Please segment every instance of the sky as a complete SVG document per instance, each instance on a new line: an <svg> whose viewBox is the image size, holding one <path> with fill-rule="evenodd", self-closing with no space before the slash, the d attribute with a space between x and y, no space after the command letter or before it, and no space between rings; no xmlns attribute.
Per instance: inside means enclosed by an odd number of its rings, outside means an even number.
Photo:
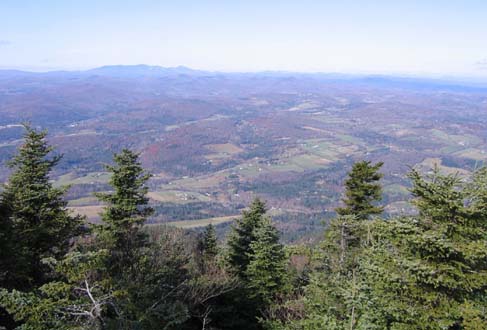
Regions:
<svg viewBox="0 0 487 330"><path fill-rule="evenodd" d="M78 70L106 65L143 64L171 67L181 65L197 69L220 71L255 71L274 70L312 72L365 73L487 77L487 0L463 0L314 0L279 0L172 0L70 0L0 0L0 68L40 71L55 70Z"/></svg>

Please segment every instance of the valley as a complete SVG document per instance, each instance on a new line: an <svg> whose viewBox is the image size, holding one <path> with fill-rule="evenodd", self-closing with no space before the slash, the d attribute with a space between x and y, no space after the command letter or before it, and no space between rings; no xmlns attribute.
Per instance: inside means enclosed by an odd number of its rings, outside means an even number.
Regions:
<svg viewBox="0 0 487 330"><path fill-rule="evenodd" d="M411 212L411 208L405 201L409 199L409 183L405 176L412 166L427 172L437 165L446 173L469 174L487 161L487 86L426 79L270 72L258 73L217 73L178 68L169 69L143 66L111 66L86 71L38 73L0 71L0 180L5 181L10 173L5 163L21 142L22 129L19 125L23 120L49 130L49 140L64 156L52 178L56 185L71 185L67 196L71 210L86 215L89 221L97 221L101 206L93 196L94 192L107 191L109 177L103 166L110 163L113 154L126 146L140 153L143 166L154 174L149 183L151 202L156 212L150 224L167 223L186 228L204 226L211 222L224 231L256 195L266 199L272 215L286 240L297 240L319 234L323 228L322 224L339 204L345 176L354 162L363 159L384 162L384 204L389 215Z"/></svg>

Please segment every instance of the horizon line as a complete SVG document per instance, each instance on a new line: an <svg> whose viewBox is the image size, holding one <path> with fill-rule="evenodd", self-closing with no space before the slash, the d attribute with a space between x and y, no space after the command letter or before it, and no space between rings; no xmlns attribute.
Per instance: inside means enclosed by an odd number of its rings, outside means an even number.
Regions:
<svg viewBox="0 0 487 330"><path fill-rule="evenodd" d="M174 69L183 69L198 72L204 72L216 74L259 74L272 73L314 75L312 74L352 76L380 76L385 77L408 78L444 80L466 80L478 82L487 82L487 75L478 75L450 73L419 72L369 71L333 71L311 70L296 70L274 69L252 70L216 70L196 68L183 65L171 66L166 66L140 63L138 64L108 64L91 67L69 68L54 67L4 66L0 66L0 71L14 71L26 73L40 74L47 73L59 73L64 72L68 73L85 72L104 68L115 67L151 67L169 70Z"/></svg>

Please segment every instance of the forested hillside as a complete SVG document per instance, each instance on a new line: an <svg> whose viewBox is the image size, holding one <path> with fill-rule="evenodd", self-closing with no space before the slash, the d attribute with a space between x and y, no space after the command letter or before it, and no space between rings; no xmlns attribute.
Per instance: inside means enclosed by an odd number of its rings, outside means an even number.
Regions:
<svg viewBox="0 0 487 330"><path fill-rule="evenodd" d="M487 89L485 85L459 81L331 74L308 74L287 72L225 73L184 69L141 66L110 66L84 71L68 71L43 73L0 71L0 182L5 182L11 172L5 164L22 142L22 121L30 121L34 127L50 129L49 141L64 157L53 170L51 177L56 187L72 185L65 196L69 208L87 216L89 221L97 222L103 206L92 192L108 192L110 176L104 165L110 163L112 154L127 147L140 154L141 165L154 174L147 183L149 202L154 209L150 223L168 223L180 227L203 227L209 222L227 224L217 230L220 236L257 194L269 202L269 209L286 242L314 239L321 235L321 219L331 219L343 193L343 182L353 163L364 159L383 162L383 201L385 215L411 213L408 173L411 165L424 172L438 164L444 172L468 176L486 160L487 119L486 115Z"/></svg>
<svg viewBox="0 0 487 330"><path fill-rule="evenodd" d="M385 329L478 330L487 328L487 169L482 167L460 176L436 166L427 171L412 168L406 178L410 187L409 207L415 212L386 218L383 183L387 163L359 160L352 165L343 181L344 193L334 216L316 244L284 245L270 215L271 203L258 198L253 199L235 220L227 237L219 240L214 226L210 224L202 232L148 223L157 206L164 210L164 202L154 203L149 200L150 173L142 166L141 156L130 149L121 149L105 166L106 188L90 197L100 202L100 221L91 223L68 208L69 187L50 180L62 158L47 141L47 131L37 130L28 125L23 128L23 138L9 162L9 174L0 196L0 328L33 330L70 329L307 329ZM335 179L322 175L323 184Z"/></svg>

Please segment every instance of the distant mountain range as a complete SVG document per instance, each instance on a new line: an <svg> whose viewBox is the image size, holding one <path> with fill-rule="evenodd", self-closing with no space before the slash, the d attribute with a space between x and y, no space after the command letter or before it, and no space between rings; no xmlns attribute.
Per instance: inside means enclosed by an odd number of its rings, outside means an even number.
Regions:
<svg viewBox="0 0 487 330"><path fill-rule="evenodd" d="M453 89L472 88L487 89L487 78L484 80L476 78L457 78L453 77L445 78L413 77L386 75L362 74L320 73L309 73L282 71L238 72L225 72L198 70L183 66L173 67L165 67L140 64L141 65L109 65L87 70L79 71L59 71L37 72L14 70L0 70L0 77L11 77L31 75L53 76L66 75L72 76L89 75L112 77L134 78L141 77L165 77L182 75L200 77L212 77L216 76L225 77L269 77L280 78L291 77L310 78L325 81L336 81L387 87L412 88L446 88Z"/></svg>
<svg viewBox="0 0 487 330"><path fill-rule="evenodd" d="M126 146L139 152L144 166L155 175L150 182L150 198L157 212L152 222L189 223L192 227L208 222L209 218L227 224L256 194L266 199L276 221L289 240L312 234L321 228L321 223L339 203L345 176L354 161L365 159L384 162L384 204L389 214L410 212L408 182L405 175L411 165L428 172L436 163L444 171L462 175L487 162L487 85L453 80L369 75L279 72L229 73L194 70L184 67L168 68L138 65L134 66L107 66L85 71L61 71L38 73L8 70L0 71L0 182L7 179L9 171L5 164L22 141L21 121L30 121L34 126L49 129L49 139L64 156L53 175L56 184L71 184L67 197L73 209L95 221L99 208L92 192L109 190L104 164L111 163L112 153Z"/></svg>

